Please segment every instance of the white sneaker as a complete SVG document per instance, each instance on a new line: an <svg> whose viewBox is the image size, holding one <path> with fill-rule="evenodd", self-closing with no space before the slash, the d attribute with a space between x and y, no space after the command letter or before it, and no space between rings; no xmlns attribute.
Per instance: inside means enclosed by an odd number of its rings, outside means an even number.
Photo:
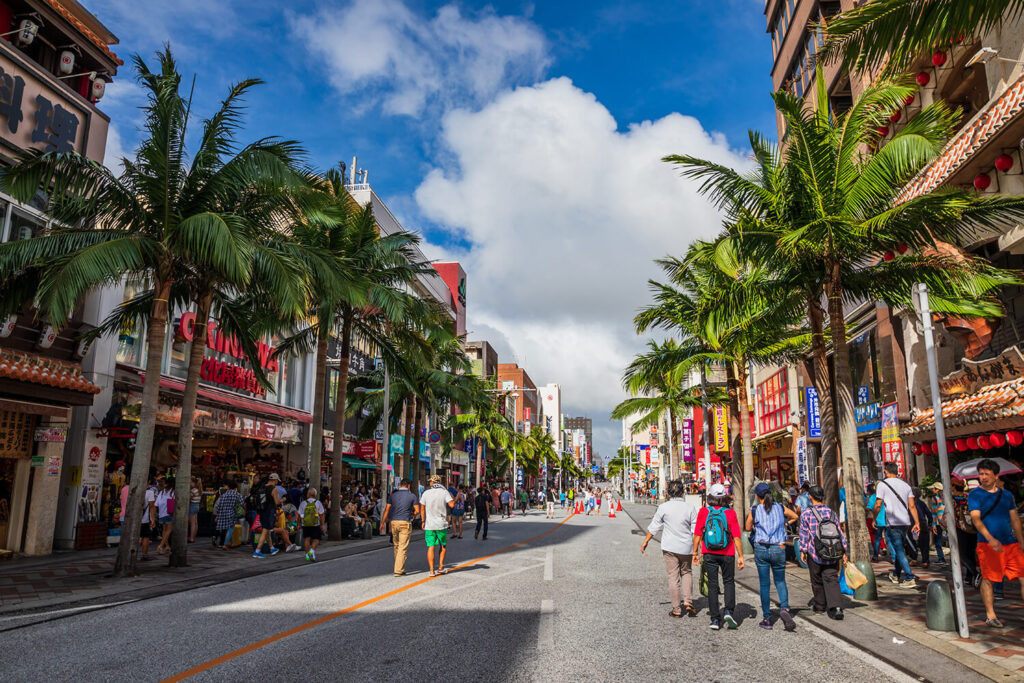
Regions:
<svg viewBox="0 0 1024 683"><path fill-rule="evenodd" d="M285 552L291 552L295 550L299 550L300 548L296 544L292 544L285 549Z"/></svg>

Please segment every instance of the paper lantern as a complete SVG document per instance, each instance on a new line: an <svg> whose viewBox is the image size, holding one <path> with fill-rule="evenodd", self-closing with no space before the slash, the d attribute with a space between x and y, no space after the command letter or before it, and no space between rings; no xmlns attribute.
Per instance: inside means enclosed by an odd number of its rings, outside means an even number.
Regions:
<svg viewBox="0 0 1024 683"><path fill-rule="evenodd" d="M886 126L879 126L875 129L879 135L884 137L888 135L890 129Z"/></svg>
<svg viewBox="0 0 1024 683"><path fill-rule="evenodd" d="M59 71L63 74L68 75L73 73L75 62L75 53L71 50L64 50L60 52L59 59Z"/></svg>
<svg viewBox="0 0 1024 683"><path fill-rule="evenodd" d="M918 73L916 77L916 81L919 85L923 87L928 85L930 81L930 76L927 72L923 72Z"/></svg>
<svg viewBox="0 0 1024 683"><path fill-rule="evenodd" d="M887 262L893 260L895 256L894 253L890 251L886 251L883 255L883 260Z"/></svg>
<svg viewBox="0 0 1024 683"><path fill-rule="evenodd" d="M97 78L91 82L91 95L93 102L99 101L103 96L105 92L105 82L102 78Z"/></svg>
<svg viewBox="0 0 1024 683"><path fill-rule="evenodd" d="M968 437L967 441L967 445L970 450L978 449L979 445L977 437L971 436L973 437Z"/></svg>
<svg viewBox="0 0 1024 683"><path fill-rule="evenodd" d="M1002 433L997 432L990 435L990 440L994 448L999 448L1005 446L1007 441L1007 437Z"/></svg>
<svg viewBox="0 0 1024 683"><path fill-rule="evenodd" d="M931 451L930 443L924 441L921 445L921 455L930 455Z"/></svg>
<svg viewBox="0 0 1024 683"><path fill-rule="evenodd" d="M992 444L989 435L982 435L978 437L978 444L981 449L987 450L991 448Z"/></svg>
<svg viewBox="0 0 1024 683"><path fill-rule="evenodd" d="M1010 445L1014 446L1018 446L1024 443L1024 435L1021 431L1015 430L1010 430L1006 435L1008 441Z"/></svg>
<svg viewBox="0 0 1024 683"><path fill-rule="evenodd" d="M955 450L954 449L954 444L953 440L947 440L946 443L946 449L947 455Z"/></svg>
<svg viewBox="0 0 1024 683"><path fill-rule="evenodd" d="M973 183L975 188L980 191L983 191L989 188L991 184L991 177L986 174L982 173L977 175L974 179Z"/></svg>
<svg viewBox="0 0 1024 683"><path fill-rule="evenodd" d="M1014 161L1012 156L1004 154L996 158L994 164L995 168L1001 172L1007 172L1013 167Z"/></svg>
<svg viewBox="0 0 1024 683"><path fill-rule="evenodd" d="M915 98L915 94L911 93L905 98L904 103L905 105L909 105L913 103Z"/></svg>
<svg viewBox="0 0 1024 683"><path fill-rule="evenodd" d="M912 453L915 455L920 455L922 452L922 448L921 444L915 443L913 444L912 445Z"/></svg>
<svg viewBox="0 0 1024 683"><path fill-rule="evenodd" d="M894 123L899 121L901 117L901 111L895 111L890 117L890 121Z"/></svg>
<svg viewBox="0 0 1024 683"><path fill-rule="evenodd" d="M963 439L956 439L954 442L955 449L960 452L964 452L964 451L968 450L967 440Z"/></svg>
<svg viewBox="0 0 1024 683"><path fill-rule="evenodd" d="M941 51L936 51L933 55L931 60L933 65L936 67L940 67L944 65L947 61L947 56L945 52Z"/></svg>

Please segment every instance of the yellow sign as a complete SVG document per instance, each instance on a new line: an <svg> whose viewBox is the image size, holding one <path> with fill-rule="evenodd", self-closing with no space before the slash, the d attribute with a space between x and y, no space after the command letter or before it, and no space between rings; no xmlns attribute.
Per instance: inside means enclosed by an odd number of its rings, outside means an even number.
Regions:
<svg viewBox="0 0 1024 683"><path fill-rule="evenodd" d="M729 446L728 441L728 413L726 407L719 405L714 408L713 420L714 432L714 450L719 452L728 450Z"/></svg>
<svg viewBox="0 0 1024 683"><path fill-rule="evenodd" d="M82 467L73 467L70 469L69 486L80 486L82 483Z"/></svg>

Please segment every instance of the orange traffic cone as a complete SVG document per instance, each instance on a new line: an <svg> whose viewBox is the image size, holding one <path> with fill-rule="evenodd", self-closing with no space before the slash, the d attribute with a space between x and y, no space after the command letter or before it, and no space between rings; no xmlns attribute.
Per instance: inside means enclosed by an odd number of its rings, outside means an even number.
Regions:
<svg viewBox="0 0 1024 683"><path fill-rule="evenodd" d="M615 518L616 516L616 510L614 505L610 504L609 503L609 508L608 517L611 518Z"/></svg>
<svg viewBox="0 0 1024 683"><path fill-rule="evenodd" d="M617 500L616 510L618 511L622 511L621 500L619 500L618 502Z"/></svg>

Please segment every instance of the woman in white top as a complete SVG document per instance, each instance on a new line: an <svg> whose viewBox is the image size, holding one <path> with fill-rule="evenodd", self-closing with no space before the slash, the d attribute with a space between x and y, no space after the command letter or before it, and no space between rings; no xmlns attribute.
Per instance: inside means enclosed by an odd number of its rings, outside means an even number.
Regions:
<svg viewBox="0 0 1024 683"><path fill-rule="evenodd" d="M161 525L161 540L156 553L162 555L170 552L169 541L173 528L174 502L174 491L175 481L173 476L162 480L161 489L157 494L155 504L157 512L158 521Z"/></svg>

